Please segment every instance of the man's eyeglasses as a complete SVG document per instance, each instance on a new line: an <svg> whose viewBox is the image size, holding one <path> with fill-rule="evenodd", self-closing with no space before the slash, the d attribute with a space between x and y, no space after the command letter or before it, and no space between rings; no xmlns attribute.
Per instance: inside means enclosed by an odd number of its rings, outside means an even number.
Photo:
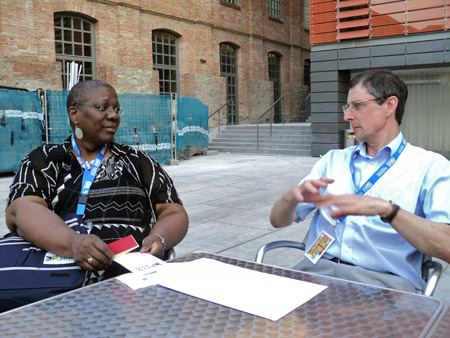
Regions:
<svg viewBox="0 0 450 338"><path fill-rule="evenodd" d="M112 110L119 115L123 115L124 114L124 110L119 107L115 107L103 105L92 105L81 103L75 103L75 105L81 105L88 106L94 108L100 112L104 113L106 114L109 110L113 109Z"/></svg>
<svg viewBox="0 0 450 338"><path fill-rule="evenodd" d="M370 99L361 101L351 102L342 106L343 112L345 115L346 110L349 109L354 112L358 111L360 107L363 103L366 103L372 101L377 101L375 100L381 101L381 99L379 98L372 98L374 99Z"/></svg>

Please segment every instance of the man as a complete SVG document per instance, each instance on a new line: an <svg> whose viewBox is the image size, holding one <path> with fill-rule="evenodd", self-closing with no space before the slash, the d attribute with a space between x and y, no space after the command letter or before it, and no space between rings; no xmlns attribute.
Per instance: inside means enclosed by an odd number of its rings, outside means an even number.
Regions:
<svg viewBox="0 0 450 338"><path fill-rule="evenodd" d="M421 277L421 266L423 253L450 262L450 162L441 155L408 144L399 130L408 93L406 85L399 76L385 70L369 70L356 75L350 83L347 104L343 106L345 120L351 123L360 145L341 150L331 150L314 166L310 174L296 187L283 193L282 197L273 206L270 217L273 227L283 227L305 219L310 212L318 208L312 220L306 245L306 256L296 268L303 270L413 292L424 289L425 283ZM319 252L326 243L330 243L321 257ZM321 247L312 243L322 240Z"/></svg>

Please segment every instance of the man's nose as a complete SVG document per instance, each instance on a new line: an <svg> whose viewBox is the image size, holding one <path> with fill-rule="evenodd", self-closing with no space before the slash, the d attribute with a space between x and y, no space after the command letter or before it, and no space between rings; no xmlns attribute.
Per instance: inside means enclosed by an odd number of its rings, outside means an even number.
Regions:
<svg viewBox="0 0 450 338"><path fill-rule="evenodd" d="M351 110L349 106L348 108L344 110L344 119L345 121L349 121L353 119L354 117L352 110Z"/></svg>

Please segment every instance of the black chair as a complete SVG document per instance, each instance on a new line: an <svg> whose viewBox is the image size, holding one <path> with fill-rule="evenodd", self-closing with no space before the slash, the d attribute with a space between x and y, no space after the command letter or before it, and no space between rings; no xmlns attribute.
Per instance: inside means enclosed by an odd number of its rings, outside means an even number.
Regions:
<svg viewBox="0 0 450 338"><path fill-rule="evenodd" d="M429 296L433 295L442 272L442 266L439 262L433 261L431 256L424 255L422 266L422 278L426 281L426 286L422 292L423 295ZM263 263L264 257L267 252L279 248L292 248L301 250L305 252L305 244L303 243L287 240L281 240L268 243L263 246L259 249L255 258L255 262L259 263Z"/></svg>

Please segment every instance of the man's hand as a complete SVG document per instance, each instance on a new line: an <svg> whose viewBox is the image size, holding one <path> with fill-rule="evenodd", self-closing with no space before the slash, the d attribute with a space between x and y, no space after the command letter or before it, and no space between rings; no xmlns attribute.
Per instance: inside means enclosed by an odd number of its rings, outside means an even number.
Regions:
<svg viewBox="0 0 450 338"><path fill-rule="evenodd" d="M363 196L351 194L347 195L322 195L316 199L314 203L318 209L325 208L330 208L329 214L331 218L338 219L350 215L364 215L368 216L379 215L383 217L389 214L393 206L389 202L382 199L368 196Z"/></svg>
<svg viewBox="0 0 450 338"><path fill-rule="evenodd" d="M290 190L284 192L281 198L273 206L270 217L271 224L275 227L281 227L289 225L297 218L295 208L298 203L314 203L321 199L320 189L325 188L330 184L334 182L334 179L323 177L316 180L305 180L298 186Z"/></svg>

